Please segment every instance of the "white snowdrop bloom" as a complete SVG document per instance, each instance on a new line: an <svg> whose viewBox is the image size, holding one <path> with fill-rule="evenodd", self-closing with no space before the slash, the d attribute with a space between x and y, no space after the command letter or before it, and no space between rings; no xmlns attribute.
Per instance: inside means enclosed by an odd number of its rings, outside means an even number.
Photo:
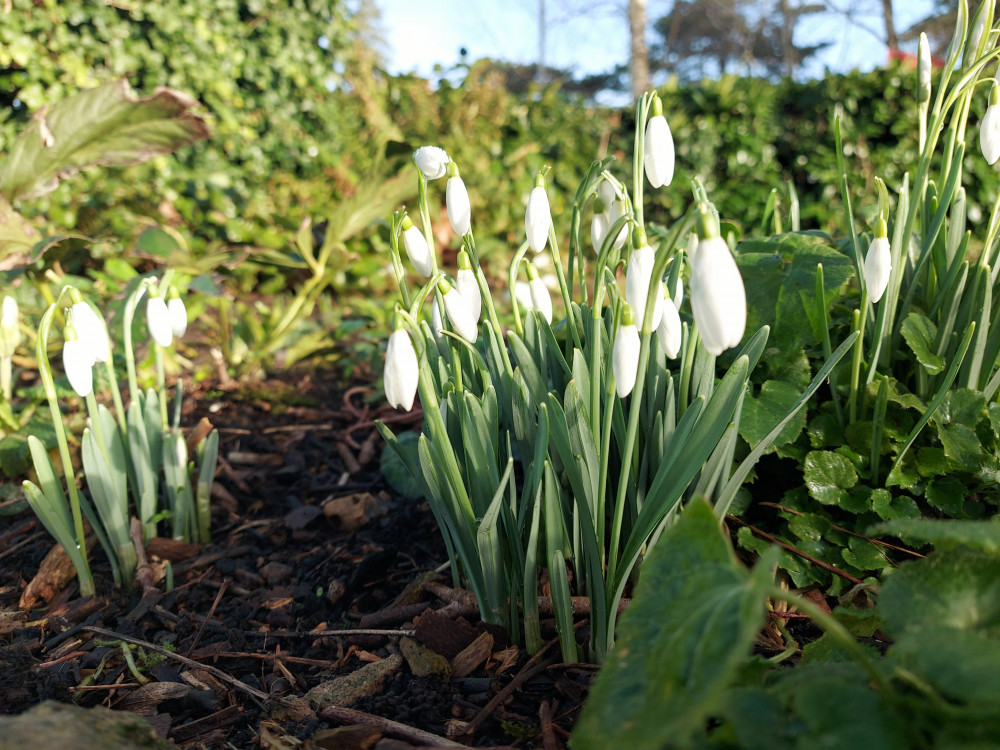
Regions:
<svg viewBox="0 0 1000 750"><path fill-rule="evenodd" d="M725 241L721 237L715 236L701 239L693 262L690 283L690 296L692 311L702 340L707 350L716 356L740 343L745 332L747 312L745 287L737 265Z"/></svg>
<svg viewBox="0 0 1000 750"><path fill-rule="evenodd" d="M891 254L890 243L887 236L878 236L880 229L876 228L876 236L872 241L867 252L864 265L864 278L869 297L873 303L877 303L882 297L887 288L891 272Z"/></svg>
<svg viewBox="0 0 1000 750"><path fill-rule="evenodd" d="M638 330L635 324L634 313L630 305L626 304L622 322L616 334L612 354L612 363L617 395L622 399L631 393L635 385L637 374L640 348L641 344Z"/></svg>
<svg viewBox="0 0 1000 750"><path fill-rule="evenodd" d="M447 165L450 161L448 154L441 148L433 146L426 146L418 148L414 153L413 156L414 161L426 179L432 180L445 176Z"/></svg>
<svg viewBox="0 0 1000 750"><path fill-rule="evenodd" d="M406 253L417 272L426 277L430 277L433 272L433 265L431 252L424 234L414 225L411 219L407 216L402 219L402 238Z"/></svg>
<svg viewBox="0 0 1000 750"><path fill-rule="evenodd" d="M68 314L68 323L74 328L77 338L83 341L91 353L92 359L91 364L108 361L110 354L110 342L106 326L103 320L87 302L81 300L72 304Z"/></svg>
<svg viewBox="0 0 1000 750"><path fill-rule="evenodd" d="M167 302L167 308L171 329L174 337L178 339L182 338L186 332L188 321L187 313L185 305L182 299L173 290Z"/></svg>
<svg viewBox="0 0 1000 750"><path fill-rule="evenodd" d="M680 351L682 340L682 325L676 305L670 299L663 305L663 311L657 331L657 338L661 349L668 359L675 359Z"/></svg>
<svg viewBox="0 0 1000 750"><path fill-rule="evenodd" d="M172 343L173 333L170 316L166 302L161 296L151 296L147 299L146 312L148 329L155 342L161 346L166 347Z"/></svg>
<svg viewBox="0 0 1000 750"><path fill-rule="evenodd" d="M419 369L417 355L411 339L407 331L401 327L393 331L389 338L386 353L383 381L386 398L389 404L394 408L411 411L416 394L419 378Z"/></svg>
<svg viewBox="0 0 1000 750"><path fill-rule="evenodd" d="M626 270L625 285L626 289L625 294L626 300L632 308L638 328L643 329L645 309L655 261L655 254L652 248L644 243L634 250L628 262ZM654 291L657 297L649 327L650 330L656 330L659 324L664 305L664 285L661 281Z"/></svg>
<svg viewBox="0 0 1000 750"><path fill-rule="evenodd" d="M470 343L476 343L479 331L477 321L474 319L469 305L461 293L446 281L442 280L439 284L443 297L445 312L452 327L457 334Z"/></svg>
<svg viewBox="0 0 1000 750"><path fill-rule="evenodd" d="M461 250L458 256L459 269L456 276L456 287L468 304L473 317L478 324L482 311L482 298L475 274L471 267L471 261L466 250Z"/></svg>
<svg viewBox="0 0 1000 750"><path fill-rule="evenodd" d="M989 103L980 125L980 146L985 159L991 165L995 164L1000 157L1000 84L994 83L989 96Z"/></svg>
<svg viewBox="0 0 1000 750"><path fill-rule="evenodd" d="M446 205L448 218L453 230L458 236L462 237L469 232L471 224L471 207L468 192L464 182L459 174L457 166L452 161L447 168L449 175L446 186Z"/></svg>
<svg viewBox="0 0 1000 750"><path fill-rule="evenodd" d="M81 397L85 397L91 394L93 389L93 367L95 362L92 346L87 339L79 337L78 333L72 324L68 324L64 331L64 341L62 354L64 370L71 385L76 393Z"/></svg>
<svg viewBox="0 0 1000 750"><path fill-rule="evenodd" d="M644 162L645 174L651 185L655 188L670 184L673 177L675 162L675 154L673 138L668 123L662 113L662 104L659 97L654 97L652 107L652 115L647 122L644 135Z"/></svg>
<svg viewBox="0 0 1000 750"><path fill-rule="evenodd" d="M553 309L551 296L545 282L539 275L533 264L528 263L527 267L529 280L529 291L532 308L540 313L547 323L551 324L553 316Z"/></svg>
<svg viewBox="0 0 1000 750"><path fill-rule="evenodd" d="M525 215L525 230L528 244L535 253L539 253L545 248L552 223L550 207L542 176L539 175L529 197Z"/></svg>

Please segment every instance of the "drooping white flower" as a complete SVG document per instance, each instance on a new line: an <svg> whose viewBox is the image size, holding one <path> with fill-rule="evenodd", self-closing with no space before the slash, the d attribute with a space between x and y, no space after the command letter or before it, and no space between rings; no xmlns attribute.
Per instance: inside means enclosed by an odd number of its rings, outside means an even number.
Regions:
<svg viewBox="0 0 1000 750"><path fill-rule="evenodd" d="M0 357L11 358L22 338L19 321L19 310L17 302L13 297L5 296L2 303L2 312L0 312Z"/></svg>
<svg viewBox="0 0 1000 750"><path fill-rule="evenodd" d="M471 207L468 192L455 163L451 161L447 167L449 176L446 186L446 205L449 221L455 233L461 237L468 233L471 223Z"/></svg>
<svg viewBox="0 0 1000 750"><path fill-rule="evenodd" d="M461 293L446 281L442 280L439 284L443 297L445 312L452 327L457 334L470 343L475 343L479 332L478 325L466 300Z"/></svg>
<svg viewBox="0 0 1000 750"><path fill-rule="evenodd" d="M91 394L93 389L93 378L94 354L90 343L87 339L80 337L75 327L70 323L64 328L63 361L64 369L71 386L80 397L85 397Z"/></svg>
<svg viewBox="0 0 1000 750"><path fill-rule="evenodd" d="M1000 157L1000 83L995 82L990 92L988 106L980 125L980 146L985 159L991 165L995 164Z"/></svg>
<svg viewBox="0 0 1000 750"><path fill-rule="evenodd" d="M172 343L173 331L167 305L163 297L150 295L146 304L147 325L151 336L158 345L166 347Z"/></svg>
<svg viewBox="0 0 1000 750"><path fill-rule="evenodd" d="M742 339L745 330L747 313L745 287L737 265L725 241L719 235L700 239L696 256L691 264L690 297L693 315L705 347L710 353L717 356L727 349L736 346Z"/></svg>
<svg viewBox="0 0 1000 750"><path fill-rule="evenodd" d="M443 149L433 146L426 146L418 148L414 153L413 156L414 161L426 179L432 180L445 176L447 165L450 161L450 157Z"/></svg>
<svg viewBox="0 0 1000 750"><path fill-rule="evenodd" d="M172 333L175 338L179 339L183 337L186 332L188 321L186 308L183 301L178 294L175 289L171 288L167 305L168 316Z"/></svg>
<svg viewBox="0 0 1000 750"><path fill-rule="evenodd" d="M426 277L431 277L433 270L433 265L431 252L424 234L415 226L410 218L407 216L402 219L402 239L407 255L417 272Z"/></svg>
<svg viewBox="0 0 1000 750"><path fill-rule="evenodd" d="M591 240L596 254L600 253L610 228L610 216L608 211L604 209L604 205L599 198L595 198L594 205L594 212L591 224Z"/></svg>
<svg viewBox="0 0 1000 750"><path fill-rule="evenodd" d="M670 301L675 308L679 313L684 297L684 292L683 277L679 271L673 290L670 295ZM682 262L678 255L668 263L666 270L668 276L671 271L673 264Z"/></svg>
<svg viewBox="0 0 1000 750"><path fill-rule="evenodd" d="M538 271L533 264L527 263L527 269L529 280L529 291L533 309L539 312L546 321L551 324L553 315L553 307L550 293L543 279L539 277Z"/></svg>
<svg viewBox="0 0 1000 750"><path fill-rule="evenodd" d="M106 362L110 356L110 341L105 323L89 304L82 300L73 303L69 311L67 321L74 329L78 339L83 340L90 351L92 357L91 366L96 362Z"/></svg>
<svg viewBox="0 0 1000 750"><path fill-rule="evenodd" d="M675 162L675 153L672 135L668 124L662 113L662 104L658 96L654 96L651 111L652 115L647 121L644 136L644 166L646 176L653 188L669 185L673 177Z"/></svg>
<svg viewBox="0 0 1000 750"><path fill-rule="evenodd" d="M540 173L536 179L536 184L529 195L525 216L525 230L528 244L535 253L539 253L545 248L552 223L550 207L544 184L544 179Z"/></svg>
<svg viewBox="0 0 1000 750"><path fill-rule="evenodd" d="M529 282L519 280L515 282L513 296L519 306L525 310L532 310L534 309Z"/></svg>
<svg viewBox="0 0 1000 750"><path fill-rule="evenodd" d="M627 213L624 201L619 199L612 202L608 210L609 214L609 229L623 216ZM629 234L629 225L627 222L622 225L615 238L613 245L616 250L620 250L624 246Z"/></svg>
<svg viewBox="0 0 1000 750"><path fill-rule="evenodd" d="M612 354L612 363L616 389L619 398L623 398L631 393L635 385L637 374L640 348L641 344L638 330L635 323L634 313L630 305L626 304L623 315L622 322L616 334Z"/></svg>
<svg viewBox="0 0 1000 750"><path fill-rule="evenodd" d="M475 274L471 266L471 261L466 250L461 250L458 255L458 261L459 269L456 276L456 287L466 301L477 325L480 319L482 310L482 298Z"/></svg>
<svg viewBox="0 0 1000 750"><path fill-rule="evenodd" d="M671 300L667 300L663 307L663 313L657 331L657 338L661 349L668 359L675 359L680 351L682 340L682 326L677 307Z"/></svg>
<svg viewBox="0 0 1000 750"><path fill-rule="evenodd" d="M637 327L643 327L647 299L655 261L655 254L653 250L644 240L642 235L641 245L633 251L626 270L625 285L626 289L625 294L626 300L633 310ZM658 327L664 306L663 301L665 287L661 281L653 292L657 295L649 327L651 331Z"/></svg>
<svg viewBox="0 0 1000 750"><path fill-rule="evenodd" d="M864 278L868 295L872 302L876 303L882 298L889 282L891 270L891 251L884 220L880 220L876 224L875 235L869 247L864 264Z"/></svg>
<svg viewBox="0 0 1000 750"><path fill-rule="evenodd" d="M391 407L411 411L419 382L419 369L417 356L411 339L407 331L401 327L393 331L389 338L387 345L383 380L386 398Z"/></svg>

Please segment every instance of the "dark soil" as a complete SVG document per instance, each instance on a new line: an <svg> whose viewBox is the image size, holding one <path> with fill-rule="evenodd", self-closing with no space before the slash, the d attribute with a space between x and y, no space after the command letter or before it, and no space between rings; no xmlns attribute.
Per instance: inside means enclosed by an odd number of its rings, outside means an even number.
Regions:
<svg viewBox="0 0 1000 750"><path fill-rule="evenodd" d="M172 589L163 578L145 591L116 589L98 551L91 555L99 596L81 600L75 579L55 589L52 598L27 610L19 603L54 542L29 512L0 517L0 714L19 713L47 699L135 711L149 719L161 735L184 747L377 747L429 746L450 742L476 746L563 747L595 670L584 665L557 664L557 647L531 658L480 621L464 593L451 588L444 544L426 503L396 495L378 473L383 440L374 429L366 388L338 393L317 376L299 376L290 381L259 384L252 390L213 390L202 385L187 395L186 427L206 417L221 432L220 462L213 509L213 544L193 547L155 539L149 548L153 572L165 573L163 560L171 559ZM367 697L337 698L336 708L324 707L309 691L344 675L365 676L376 664L390 672L383 682L367 682ZM415 424L414 417L385 411L376 416L398 420L396 430ZM131 647L138 678L124 658L123 649ZM374 729L379 716L399 724ZM345 736L343 725L365 725Z"/></svg>

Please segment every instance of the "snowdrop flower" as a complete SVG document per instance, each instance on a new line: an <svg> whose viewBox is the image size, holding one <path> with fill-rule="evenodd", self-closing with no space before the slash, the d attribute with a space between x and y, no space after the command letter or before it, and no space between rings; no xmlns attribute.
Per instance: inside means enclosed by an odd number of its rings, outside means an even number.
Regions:
<svg viewBox="0 0 1000 750"><path fill-rule="evenodd" d="M873 303L877 303L882 297L888 285L891 269L891 256L890 245L887 235L886 221L879 219L876 225L873 239L868 250L864 265L864 278L869 297Z"/></svg>
<svg viewBox="0 0 1000 750"><path fill-rule="evenodd" d="M439 283L439 288L443 295L444 308L451 325L457 334L470 343L475 343L478 337L478 325L466 300L461 293L446 281L442 279Z"/></svg>
<svg viewBox="0 0 1000 750"><path fill-rule="evenodd" d="M653 188L669 185L673 177L675 162L675 156L674 145L671 132L662 110L662 104L658 96L654 95L651 108L652 116L647 120L644 138L644 166L646 176Z"/></svg>
<svg viewBox="0 0 1000 750"><path fill-rule="evenodd" d="M624 201L619 199L612 202L608 211L609 215L609 230L612 225L627 213ZM614 248L619 251L624 245L629 233L629 226L626 222L621 228L614 241Z"/></svg>
<svg viewBox="0 0 1000 750"><path fill-rule="evenodd" d="M5 296L2 303L2 312L0 312L0 357L11 358L20 342L22 337L19 325L19 310L17 302L13 297Z"/></svg>
<svg viewBox="0 0 1000 750"><path fill-rule="evenodd" d="M424 235L413 223L409 217L405 216L402 221L402 239L407 255L417 272L429 278L433 272L432 255Z"/></svg>
<svg viewBox="0 0 1000 750"><path fill-rule="evenodd" d="M106 362L110 356L110 341L105 323L89 304L75 295L76 299L69 310L67 321L73 328L78 339L84 341L86 346L91 353L91 366L97 362Z"/></svg>
<svg viewBox="0 0 1000 750"><path fill-rule="evenodd" d="M515 282L513 293L514 298L519 306L525 310L533 310L534 308L531 295L530 284L522 279Z"/></svg>
<svg viewBox="0 0 1000 750"><path fill-rule="evenodd" d="M411 411L419 382L419 368L416 352L408 332L401 326L396 328L390 336L387 345L383 380L386 399L393 408Z"/></svg>
<svg viewBox="0 0 1000 750"><path fill-rule="evenodd" d="M546 321L551 324L553 315L553 310L551 297L548 289L544 281L540 278L537 270L533 264L529 262L527 265L527 270L529 281L529 291L533 309L539 312Z"/></svg>
<svg viewBox="0 0 1000 750"><path fill-rule="evenodd" d="M598 197L594 199L593 207L594 213L591 224L591 240L596 254L600 254L605 239L610 229L610 214L605 208L603 201Z"/></svg>
<svg viewBox="0 0 1000 750"><path fill-rule="evenodd" d="M186 332L188 321L186 308L176 289L172 286L168 292L167 309L169 322L173 336L178 339L182 338Z"/></svg>
<svg viewBox="0 0 1000 750"><path fill-rule="evenodd" d="M670 301L677 311L679 312L683 302L684 294L683 277L680 268L678 274L674 287L669 296ZM680 256L675 256L667 265L665 272L668 276L671 271L673 263L681 263Z"/></svg>
<svg viewBox="0 0 1000 750"><path fill-rule="evenodd" d="M447 167L448 178L446 186L446 205L449 221L454 231L458 236L462 237L469 232L471 221L471 209L469 197L466 187L459 173L458 167L454 162L450 162Z"/></svg>
<svg viewBox="0 0 1000 750"><path fill-rule="evenodd" d="M640 347L640 339L632 307L628 304L625 304L621 325L618 329L613 346L612 357L612 363L617 395L622 398L630 394L634 387L637 375Z"/></svg>
<svg viewBox="0 0 1000 750"><path fill-rule="evenodd" d="M682 340L682 326L676 303L668 298L663 306L663 313L657 331L657 338L661 349L668 359L675 359L680 351Z"/></svg>
<svg viewBox="0 0 1000 750"><path fill-rule="evenodd" d="M726 243L714 230L714 236L704 237L699 241L698 249L692 264L690 284L690 296L693 315L705 347L711 354L716 356L740 343L745 330L747 313L745 287L737 265Z"/></svg>
<svg viewBox="0 0 1000 750"><path fill-rule="evenodd" d="M151 294L148 298L146 307L147 325L150 333L155 342L162 347L167 347L172 343L173 331L170 314L166 303L162 296L155 296Z"/></svg>
<svg viewBox="0 0 1000 750"><path fill-rule="evenodd" d="M432 180L445 176L447 164L451 161L449 155L441 148L433 146L424 146L416 150L413 155L413 159L419 169L426 179Z"/></svg>
<svg viewBox="0 0 1000 750"><path fill-rule="evenodd" d="M71 386L80 397L85 397L91 394L93 389L93 379L94 353L89 341L85 338L79 336L76 328L71 324L67 324L64 330L63 361L64 369Z"/></svg>
<svg viewBox="0 0 1000 750"><path fill-rule="evenodd" d="M980 125L980 146L985 159L991 165L995 164L1000 157L1000 85L995 81L990 93L988 106Z"/></svg>
<svg viewBox="0 0 1000 750"><path fill-rule="evenodd" d="M625 285L626 289L625 294L626 300L632 308L638 328L643 326L647 299L655 261L655 252L646 242L645 233L638 229L636 235L639 246L633 251L626 270ZM665 287L661 280L654 292L657 298L648 330L654 330L658 327L664 306L663 301Z"/></svg>
<svg viewBox="0 0 1000 750"><path fill-rule="evenodd" d="M482 297L468 254L465 250L461 250L458 255L458 264L459 268L456 278L456 287L463 297L468 305L473 318L478 325L482 310Z"/></svg>
<svg viewBox="0 0 1000 750"><path fill-rule="evenodd" d="M539 253L545 248L552 223L550 207L544 185L544 175L540 172L536 177L536 183L529 196L525 217L525 228L528 244L535 253Z"/></svg>
<svg viewBox="0 0 1000 750"><path fill-rule="evenodd" d="M982 53L982 44L985 31L992 25L994 6L993 0L981 3L979 9L974 18L973 24L965 50L964 64L968 66Z"/></svg>

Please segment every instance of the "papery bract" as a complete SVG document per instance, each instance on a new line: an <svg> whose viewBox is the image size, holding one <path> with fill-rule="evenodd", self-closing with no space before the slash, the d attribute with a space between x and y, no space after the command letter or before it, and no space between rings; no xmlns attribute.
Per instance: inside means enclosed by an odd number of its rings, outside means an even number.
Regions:
<svg viewBox="0 0 1000 750"><path fill-rule="evenodd" d="M169 312L165 300L160 296L150 296L147 301L146 310L148 329L155 342L161 346L166 347L172 343L173 333Z"/></svg>
<svg viewBox="0 0 1000 750"><path fill-rule="evenodd" d="M406 253L417 272L426 277L431 277L433 270L433 264L430 249L424 235L413 223L408 217L404 217L402 224L402 238Z"/></svg>
<svg viewBox="0 0 1000 750"><path fill-rule="evenodd" d="M544 186L539 184L534 187L530 193L525 215L525 230L528 244L535 253L539 253L545 248L552 223L549 201Z"/></svg>
<svg viewBox="0 0 1000 750"><path fill-rule="evenodd" d="M657 331L657 338L661 349L668 359L675 359L679 353L682 342L682 326L677 307L672 301L667 300L663 307L663 311Z"/></svg>
<svg viewBox="0 0 1000 750"><path fill-rule="evenodd" d="M647 121L644 140L644 159L645 175L654 189L671 183L675 164L675 155L673 139L668 123L662 114L656 114Z"/></svg>
<svg viewBox="0 0 1000 750"><path fill-rule="evenodd" d="M616 390L618 397L623 398L631 393L635 385L637 374L640 349L641 344L638 330L634 321L634 313L630 312L630 306L626 306L626 312L616 334L612 354L612 364Z"/></svg>
<svg viewBox="0 0 1000 750"><path fill-rule="evenodd" d="M457 168L453 163L448 166L449 171L454 171L455 175L449 176L446 186L446 205L448 218L454 232L461 237L468 233L471 225L471 209L469 196L464 182L458 172Z"/></svg>
<svg viewBox="0 0 1000 750"><path fill-rule="evenodd" d="M869 297L873 303L877 303L882 297L887 287L890 278L891 268L891 254L890 243L887 237L883 236L874 238L867 252L864 267L864 278Z"/></svg>
<svg viewBox="0 0 1000 750"><path fill-rule="evenodd" d="M447 165L450 161L448 154L441 148L433 146L426 146L418 148L414 153L413 156L414 161L426 179L432 180L445 176Z"/></svg>
<svg viewBox="0 0 1000 750"><path fill-rule="evenodd" d="M738 268L726 242L720 236L701 239L695 256L691 264L690 297L694 318L706 349L715 356L740 343L745 331L747 314L745 287Z"/></svg>
<svg viewBox="0 0 1000 750"><path fill-rule="evenodd" d="M93 389L93 378L94 354L91 342L84 338L78 336L78 331L70 324L65 327L63 350L63 366L68 379L75 392L81 397L85 397L91 394Z"/></svg>
<svg viewBox="0 0 1000 750"><path fill-rule="evenodd" d="M419 381L419 368L416 352L408 332L402 328L398 328L390 335L387 346L383 382L387 401L394 408L401 408L408 412L412 409Z"/></svg>
<svg viewBox="0 0 1000 750"><path fill-rule="evenodd" d="M451 325L457 334L470 343L475 343L478 337L478 325L466 300L460 292L445 282L441 282L441 288L443 295L443 300L446 314Z"/></svg>
<svg viewBox="0 0 1000 750"><path fill-rule="evenodd" d="M626 289L625 294L626 300L632 308L634 313L637 327L643 327L646 304L655 261L655 254L651 247L644 244L634 250L627 266L625 282ZM658 327L664 306L664 286L661 280L656 288L657 300L654 307L649 329L654 330Z"/></svg>

